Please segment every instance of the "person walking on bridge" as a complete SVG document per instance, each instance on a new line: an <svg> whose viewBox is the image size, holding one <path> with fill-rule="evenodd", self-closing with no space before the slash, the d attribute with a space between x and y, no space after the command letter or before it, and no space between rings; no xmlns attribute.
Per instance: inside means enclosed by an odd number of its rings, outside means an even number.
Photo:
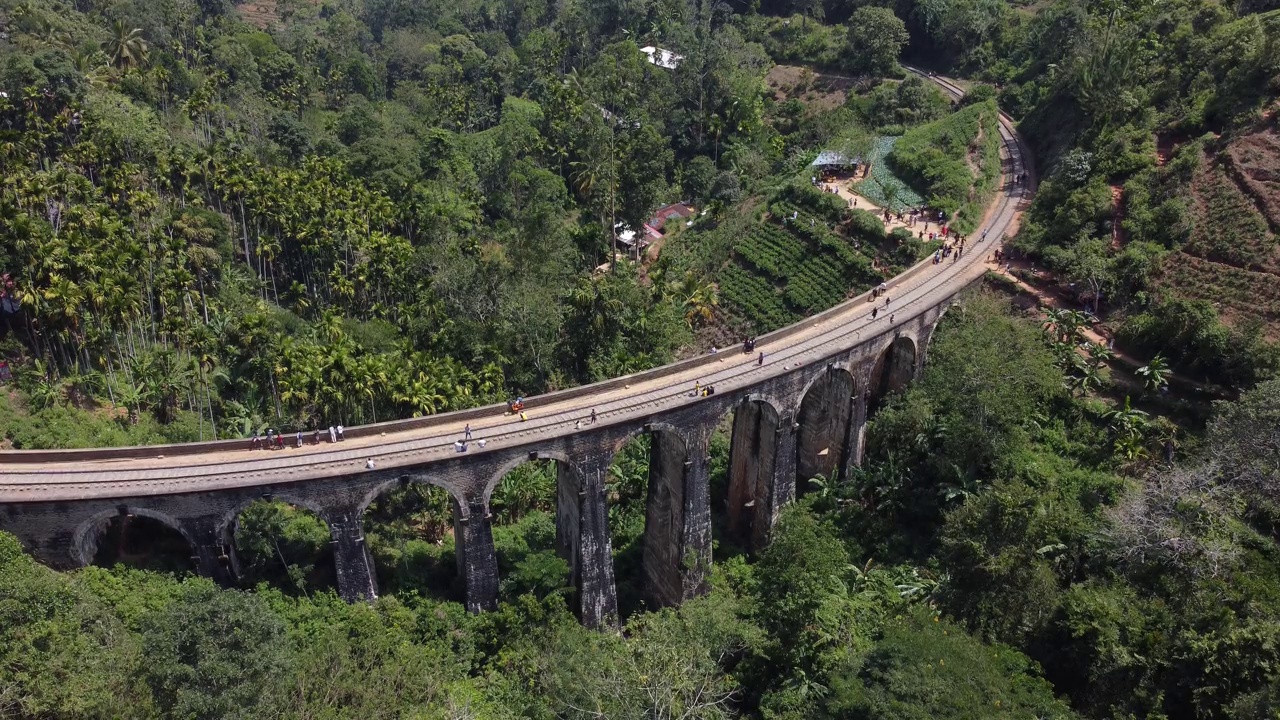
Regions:
<svg viewBox="0 0 1280 720"><path fill-rule="evenodd" d="M283 431L276 434L276 445L277 449L284 449Z"/></svg>
<svg viewBox="0 0 1280 720"><path fill-rule="evenodd" d="M299 429L296 433L296 448L302 448L303 444L303 432Z"/></svg>
<svg viewBox="0 0 1280 720"><path fill-rule="evenodd" d="M763 351L759 353L758 360L758 365L761 366L763 365L765 358L765 354Z"/></svg>
<svg viewBox="0 0 1280 720"><path fill-rule="evenodd" d="M877 318L878 312L878 307L873 307L872 314L871 312L871 317L873 320Z"/></svg>
<svg viewBox="0 0 1280 720"><path fill-rule="evenodd" d="M269 427L266 432L266 445L267 449L271 449L273 445L274 441L274 435L273 428Z"/></svg>
<svg viewBox="0 0 1280 720"><path fill-rule="evenodd" d="M332 443L336 443L337 440L335 427L331 425L328 429L330 441Z"/></svg>
<svg viewBox="0 0 1280 720"><path fill-rule="evenodd" d="M464 439L468 441L472 440L472 435L471 428L468 422L464 427Z"/></svg>
<svg viewBox="0 0 1280 720"><path fill-rule="evenodd" d="M590 416L590 423L594 424L597 420L597 414L596 409L592 408Z"/></svg>

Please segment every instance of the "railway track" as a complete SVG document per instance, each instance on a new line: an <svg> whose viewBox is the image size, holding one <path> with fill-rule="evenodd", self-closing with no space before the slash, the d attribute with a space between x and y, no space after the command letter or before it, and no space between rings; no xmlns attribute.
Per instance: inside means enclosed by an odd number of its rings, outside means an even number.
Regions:
<svg viewBox="0 0 1280 720"><path fill-rule="evenodd" d="M250 450L245 440L121 449L0 452L0 504L170 494L302 481L364 472L367 460L374 460L378 470L413 467L456 456L453 443L469 423L476 439L487 439L486 449L472 445L472 455L574 434L594 409L602 426L631 423L701 401L689 392L695 382L716 386L718 394L739 392L805 365L822 362L867 341L892 335L893 329L933 309L982 275L982 260L1014 224L1021 204L1029 199L1034 180L1022 187L1010 182L1020 173L1034 174L1025 159L1029 156L1009 117L1000 115L1002 185L980 228L987 230L988 240L973 242L959 261L935 265L927 258L889 282L894 317L902 319L892 327L884 315L872 319L867 293L759 339L757 349L766 353L766 364L732 349L597 384L527 399L529 421L503 415L503 407L496 406L350 429L345 442L270 453ZM907 68L959 99L964 91L952 81Z"/></svg>

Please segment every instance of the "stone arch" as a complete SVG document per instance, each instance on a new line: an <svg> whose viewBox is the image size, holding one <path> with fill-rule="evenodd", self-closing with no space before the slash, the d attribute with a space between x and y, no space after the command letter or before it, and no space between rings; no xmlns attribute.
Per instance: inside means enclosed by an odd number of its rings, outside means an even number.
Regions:
<svg viewBox="0 0 1280 720"><path fill-rule="evenodd" d="M404 552L405 546L392 546L393 552L381 552L387 544L385 536L380 538L374 524L378 519L367 514L374 504L394 491L416 485L442 491L448 499L448 509L442 524L425 526L426 534L409 539L441 545L446 537L455 533L459 516L470 511L463 500L452 490L442 483L432 481L428 473L404 473L377 483L364 494L356 505L353 520L365 542L368 571L373 574L373 587L418 591L424 594L438 594L453 599L462 599L466 589L462 585L462 574L457 562L458 552L455 544L452 555L442 549L438 556L419 547L416 553ZM394 512L382 518L388 520L398 516ZM428 495L417 498L432 501L435 497ZM379 542L369 542L371 532ZM415 524L415 530L423 530L423 525ZM377 510L385 509L380 504Z"/></svg>
<svg viewBox="0 0 1280 720"><path fill-rule="evenodd" d="M852 374L843 364L832 363L814 377L804 391L796 417L798 426L796 444L796 496L802 496L808 489L810 479L815 477L828 478L842 471L848 462L850 453L850 424L854 422L856 382Z"/></svg>
<svg viewBox="0 0 1280 720"><path fill-rule="evenodd" d="M257 502L265 500L270 501L277 500L293 506L304 509L323 521L327 526L331 525L330 510L305 497L296 495L290 492L277 492L268 490L258 496L241 499L222 515L216 530L218 537L228 541L232 539L235 524L239 515L250 506Z"/></svg>
<svg viewBox="0 0 1280 720"><path fill-rule="evenodd" d="M881 406L888 396L905 388L915 376L917 365L917 348L915 340L909 335L896 335L888 346L878 354L876 362L872 369L868 389L868 411L873 411Z"/></svg>
<svg viewBox="0 0 1280 720"><path fill-rule="evenodd" d="M782 426L787 417L782 408L787 407L768 396L753 393L746 396L726 410L720 419L733 415L724 507L728 536L745 545L758 547L768 530L769 510L779 495L790 497L790 488L776 488L777 464L779 460L778 452L791 429Z"/></svg>
<svg viewBox="0 0 1280 720"><path fill-rule="evenodd" d="M554 467L550 500L556 535L552 547L529 548L533 551L552 550L567 563L569 574L565 583L581 590L581 505L580 501L581 469L563 450L545 447L512 454L494 470L486 481L481 497L454 498L455 518L455 544L461 532L483 528L485 553L492 553L493 596L496 601L501 576L517 567L512 558L492 541L492 527L501 524L491 509L495 493L512 473L531 463L552 463ZM465 553L474 551L460 548L458 555L458 573L470 582L473 574L466 566L469 561Z"/></svg>
<svg viewBox="0 0 1280 720"><path fill-rule="evenodd" d="M230 549L232 580L242 584L252 581L254 574L253 557L237 541L236 535L243 514L257 503L282 503L293 509L311 516L323 526L327 536L318 552L310 579L318 587L331 587L342 592L341 563L337 546L340 539L338 528L344 521L335 516L331 510L306 497L288 491L278 492L269 489L255 497L244 497L228 509L221 517L215 531L217 539ZM296 563L298 556L290 553L276 556L272 562L278 561L290 566ZM258 570L274 572L279 570L265 560ZM292 586L281 584L282 589L289 590ZM280 545L276 544L276 553L281 553ZM269 581L264 576L258 579Z"/></svg>
<svg viewBox="0 0 1280 720"><path fill-rule="evenodd" d="M73 559L77 566L83 567L91 565L97 553L99 540L113 518L128 515L134 515L155 521L174 531L186 541L194 557L197 551L197 542L179 520L165 513L147 508L122 505L118 507L97 513L80 524L74 532L72 549Z"/></svg>
<svg viewBox="0 0 1280 720"><path fill-rule="evenodd" d="M430 485L445 490L456 501L463 500L451 488L442 483L432 481L424 474L406 473L380 482L370 488L362 497L355 509L356 516L362 516L369 507L377 498L393 488L415 483Z"/></svg>
<svg viewBox="0 0 1280 720"><path fill-rule="evenodd" d="M504 463L486 481L483 498L484 508L489 508L493 493L504 478L517 468L531 461L548 460L553 460L557 462L558 474L574 469L574 462L564 453L557 450L532 450L512 458ZM454 496L461 506L467 506L467 498Z"/></svg>

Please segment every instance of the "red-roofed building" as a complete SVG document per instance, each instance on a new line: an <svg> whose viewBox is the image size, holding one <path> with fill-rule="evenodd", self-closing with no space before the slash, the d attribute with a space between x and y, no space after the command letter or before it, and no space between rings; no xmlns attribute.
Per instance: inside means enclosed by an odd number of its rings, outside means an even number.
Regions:
<svg viewBox="0 0 1280 720"><path fill-rule="evenodd" d="M687 204L682 202L667 205L658 209L644 227L646 238L650 241L656 240L663 237L665 224L672 219L681 220L692 217L695 213L695 209Z"/></svg>

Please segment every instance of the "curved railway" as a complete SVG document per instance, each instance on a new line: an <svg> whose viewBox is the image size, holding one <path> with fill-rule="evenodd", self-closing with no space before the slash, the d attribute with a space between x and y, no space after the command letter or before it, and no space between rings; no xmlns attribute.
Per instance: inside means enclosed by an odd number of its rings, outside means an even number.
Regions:
<svg viewBox="0 0 1280 720"><path fill-rule="evenodd" d="M987 230L987 240L972 240L961 260L934 265L928 258L888 282L896 324L890 327L887 312L873 319L867 293L757 340L757 352L765 352L764 364L734 348L605 382L527 399L527 421L506 414L502 405L348 429L346 441L272 452L251 451L246 440L116 449L0 452L0 503L35 503L202 492L346 476L365 472L370 459L379 471L420 466L455 457L454 443L469 423L474 439L486 439L486 448L471 445L470 456L575 434L595 410L599 426L632 423L702 401L689 392L695 382L716 387L718 395L746 389L809 364L819 362L892 330L938 307L982 274L984 257L1016 226L1018 213L1035 188L1027 152L1009 117L1000 115L1002 184L974 239ZM952 81L907 68L932 81L958 99L964 91ZM1022 172L1029 178L1023 185L1012 181Z"/></svg>

